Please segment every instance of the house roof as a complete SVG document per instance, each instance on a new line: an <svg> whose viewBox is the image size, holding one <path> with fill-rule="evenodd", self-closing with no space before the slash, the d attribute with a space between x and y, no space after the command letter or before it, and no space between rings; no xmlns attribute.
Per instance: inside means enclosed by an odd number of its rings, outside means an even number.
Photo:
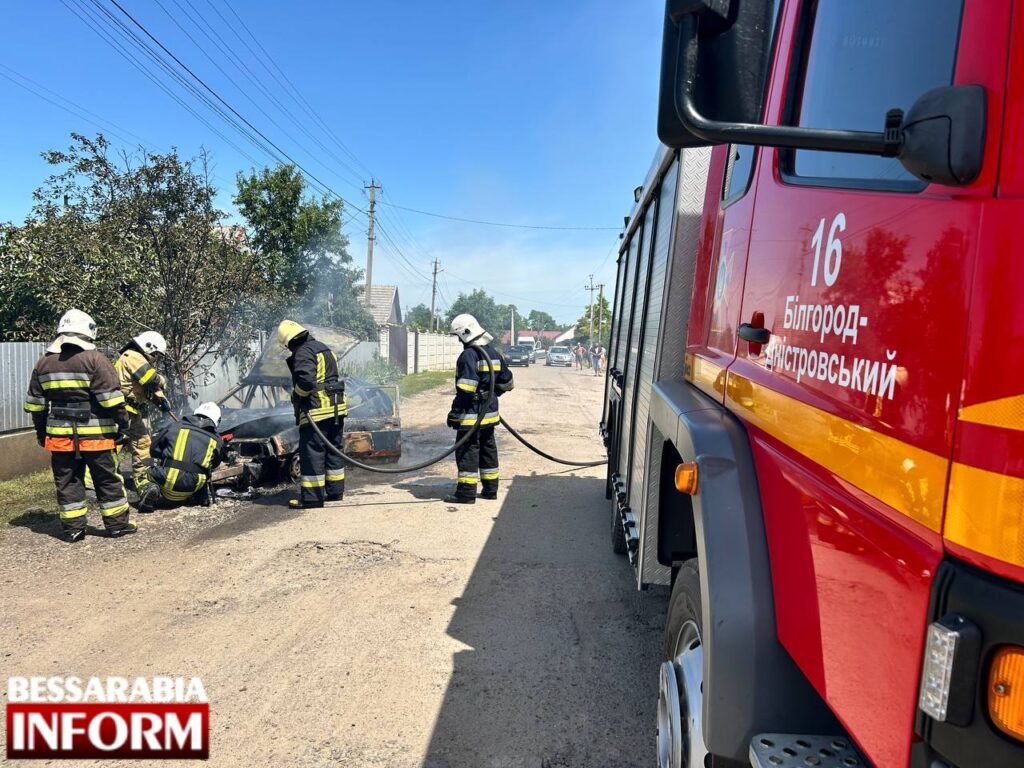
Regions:
<svg viewBox="0 0 1024 768"><path fill-rule="evenodd" d="M402 322L397 286L389 285L375 285L370 288L368 309L377 325L398 324Z"/></svg>

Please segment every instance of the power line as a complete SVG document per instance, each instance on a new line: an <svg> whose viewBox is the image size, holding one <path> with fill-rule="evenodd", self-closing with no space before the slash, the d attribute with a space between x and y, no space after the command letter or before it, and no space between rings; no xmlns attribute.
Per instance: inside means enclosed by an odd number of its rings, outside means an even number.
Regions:
<svg viewBox="0 0 1024 768"><path fill-rule="evenodd" d="M499 222L461 217L443 214L402 206L384 201L380 204L419 214L443 219L475 224L500 227L539 230L570 231L597 231L620 230L620 227L559 226L535 225L504 222Z"/></svg>
<svg viewBox="0 0 1024 768"><path fill-rule="evenodd" d="M306 176L335 197L353 208L358 208L327 185L268 137L247 119L182 61L119 3L118 0L110 0L111 4L115 6L129 21L141 31L207 92L262 140L297 168Z"/></svg>
<svg viewBox="0 0 1024 768"><path fill-rule="evenodd" d="M116 131L121 131L136 138L141 145L150 148L145 139L81 106L33 80L0 63L2 68L34 86L71 105L71 107L63 105L41 93L37 90L16 80L8 74L0 71L0 76L40 99L81 119L107 132L126 143L133 143ZM112 130L104 126L103 123L116 129ZM96 120L91 119L85 115L92 115Z"/></svg>
<svg viewBox="0 0 1024 768"><path fill-rule="evenodd" d="M257 161L250 155L223 134L165 84L141 61L137 58L120 42L112 35L101 28L103 23L99 16L93 16L97 12L88 6L85 0L61 0L66 8L120 55L155 85L213 133L255 165ZM74 6L70 2L77 2Z"/></svg>
<svg viewBox="0 0 1024 768"><path fill-rule="evenodd" d="M371 177L374 175L330 128L329 126L309 103L283 70L276 63L273 58L256 37L242 18L234 9L228 0L223 0L224 4L262 53L271 66L280 74L281 78L277 76L238 33L234 25L229 22L220 12L211 0L206 0L208 4L226 25L286 93L293 94L292 98L325 132L339 147L346 154Z"/></svg>
<svg viewBox="0 0 1024 768"><path fill-rule="evenodd" d="M191 23L224 57L237 70L267 98L307 137L325 152L359 184L354 183L338 174L338 179L355 188L361 188L361 180L359 174L340 158L303 124L252 71L241 57L233 50L216 29L196 7L191 0L184 0L187 8L177 0L173 0L174 4ZM160 7L204 55L235 87L242 94L288 138L311 155L308 149L302 146L241 87L191 35L159 1L155 0ZM330 171L337 171L314 157L321 166Z"/></svg>

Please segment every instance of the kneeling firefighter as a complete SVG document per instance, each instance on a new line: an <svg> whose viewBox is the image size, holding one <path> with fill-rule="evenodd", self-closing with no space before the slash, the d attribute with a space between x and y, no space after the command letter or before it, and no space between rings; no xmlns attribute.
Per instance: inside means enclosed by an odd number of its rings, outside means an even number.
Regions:
<svg viewBox="0 0 1024 768"><path fill-rule="evenodd" d="M323 507L325 501L341 501L344 495L345 485L345 465L340 456L328 450L310 423L311 418L329 442L340 452L343 448L343 429L347 408L343 380L340 376L336 355L328 346L317 340L302 326L292 320L285 320L278 326L277 337L280 345L292 353L286 361L292 376L293 388L291 398L299 428L300 498L288 500L291 508Z"/></svg>
<svg viewBox="0 0 1024 768"><path fill-rule="evenodd" d="M458 470L458 477L455 493L445 498L448 503L473 504L477 497L477 482L482 482L480 498L497 499L499 473L498 454L495 439L495 427L499 421L498 397L514 388L513 377L503 358L489 344L494 338L484 330L472 314L460 314L453 319L450 332L463 343L464 349L458 359L456 367L456 392L447 421L448 426L457 430L457 439L461 439L476 424L483 398L487 398L490 390L490 371L484 353L489 357L495 378L494 391L476 433L460 446L455 453Z"/></svg>
<svg viewBox="0 0 1024 768"><path fill-rule="evenodd" d="M157 506L171 507L183 504L202 491L208 504L211 500L209 484L210 473L222 462L226 449L225 440L216 432L221 416L220 408L214 402L206 402L197 407L193 414L185 416L179 421L168 424L155 435L151 448L151 462L145 482L139 490L138 512L151 513Z"/></svg>
<svg viewBox="0 0 1024 768"><path fill-rule="evenodd" d="M51 464L59 508L61 526L67 542L77 542L84 538L87 527L87 506L84 478L87 468L91 473L105 528L111 537L135 532L136 528L129 520L129 507L123 482L116 468L115 445L127 432L128 425L124 399L114 367L95 346L96 325L90 315L72 308L59 321L56 338L36 364L32 372L24 410L31 414L39 444L51 452Z"/></svg>
<svg viewBox="0 0 1024 768"><path fill-rule="evenodd" d="M166 354L167 344L163 336L155 331L146 331L136 336L122 348L114 366L119 375L120 387L126 401L126 409L129 415L128 446L132 460L132 478L138 491L147 480L147 466L150 460L151 436L145 419L144 408L146 404L155 405L165 412L171 412L171 406L164 392L166 381L153 367L157 357Z"/></svg>

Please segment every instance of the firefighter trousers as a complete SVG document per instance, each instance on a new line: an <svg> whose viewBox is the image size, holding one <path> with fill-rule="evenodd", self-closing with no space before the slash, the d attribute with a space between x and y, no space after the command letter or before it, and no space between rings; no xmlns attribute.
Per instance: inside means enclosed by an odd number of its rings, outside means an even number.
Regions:
<svg viewBox="0 0 1024 768"><path fill-rule="evenodd" d="M482 482L482 493L489 495L496 493L498 488L499 472L498 456L494 426L485 426L478 429L476 433L455 452L458 474L456 495L465 498L476 498L477 482ZM463 438L468 430L457 430L457 440Z"/></svg>
<svg viewBox="0 0 1024 768"><path fill-rule="evenodd" d="M150 454L152 439L144 416L138 412L133 413L129 411L128 439L127 448L131 456L132 477L136 490L144 486L148 479L147 474L150 463Z"/></svg>
<svg viewBox="0 0 1024 768"><path fill-rule="evenodd" d="M345 488L345 465L342 458L326 449L322 440L309 423L299 425L300 495L300 499L303 504L313 506L323 504L325 497L330 500L340 500L343 496ZM339 418L337 424L333 418L317 421L317 426L331 444L339 450L343 449L343 436L344 418Z"/></svg>
<svg viewBox="0 0 1024 768"><path fill-rule="evenodd" d="M108 530L122 527L128 523L129 507L122 479L117 470L114 451L81 451L77 459L74 452L55 452L51 452L51 466L56 489L61 526L65 533L87 529L87 507L84 477L87 467L91 474L104 525Z"/></svg>

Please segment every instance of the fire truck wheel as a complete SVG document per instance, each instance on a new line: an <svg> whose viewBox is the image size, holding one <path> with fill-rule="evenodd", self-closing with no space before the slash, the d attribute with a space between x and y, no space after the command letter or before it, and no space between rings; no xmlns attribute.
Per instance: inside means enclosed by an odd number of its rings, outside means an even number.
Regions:
<svg viewBox="0 0 1024 768"><path fill-rule="evenodd" d="M627 553L627 544L624 532L622 527L620 515L615 502L613 498L611 505L611 526L610 530L612 549L614 553L622 555Z"/></svg>
<svg viewBox="0 0 1024 768"><path fill-rule="evenodd" d="M698 560L692 559L682 565L675 580L669 604L664 641L664 661L661 665L657 722L657 743L659 768L738 768L743 764L710 755L705 747L703 735L703 655L701 627L702 622Z"/></svg>

